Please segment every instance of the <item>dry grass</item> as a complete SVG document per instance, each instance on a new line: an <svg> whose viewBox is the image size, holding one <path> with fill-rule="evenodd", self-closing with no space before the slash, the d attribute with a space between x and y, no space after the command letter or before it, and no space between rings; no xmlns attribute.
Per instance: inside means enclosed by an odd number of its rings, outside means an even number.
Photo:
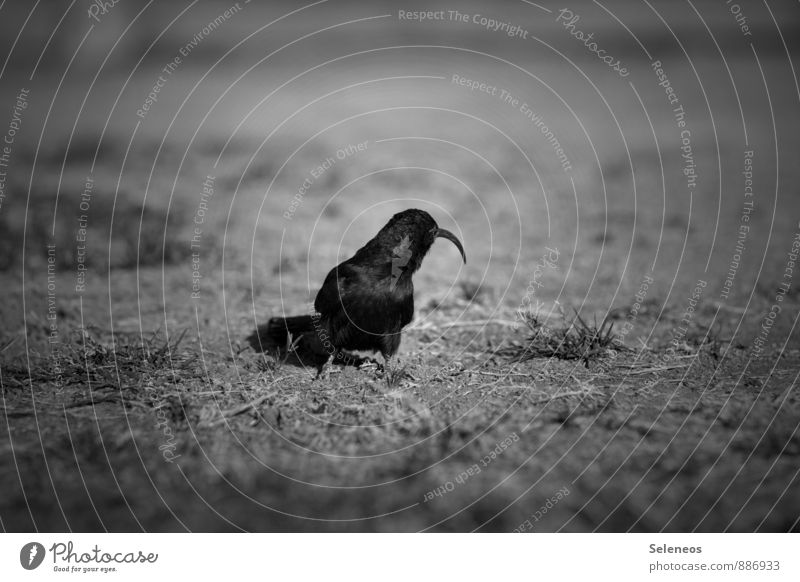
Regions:
<svg viewBox="0 0 800 582"><path fill-rule="evenodd" d="M509 369L507 361L492 363L481 355L455 363L444 354L420 353L387 372L372 368L334 367L326 378L289 361L265 363L265 355L244 351L226 358L192 347L189 332L167 341L162 335L118 336L115 342L95 330L76 333L61 352L62 383L60 391L47 358L40 359L32 369L3 365L4 416L17 432L13 442L0 446L0 457L13 455L24 479L4 485L9 493L0 507L4 521L24 530L32 526L31 516L16 509L23 495L32 505L37 527L60 529L67 523L53 504L52 492L31 480L46 459L70 526L121 529L180 529L320 530L415 529L511 531L564 486L572 492L535 524L537 531L554 530L750 529L781 530L796 527L778 517L798 510L787 497L762 525L758 505L742 514L730 498L746 499L756 485L728 471L733 459L746 458L755 471L773 461L772 482L761 485L760 499L792 484L792 461L798 452L796 423L785 402L767 404L761 399L726 404L724 394L709 393L700 403L689 388L672 396L668 407L664 395L685 372L685 365L659 366L656 352L612 364L601 349L614 345L609 325L588 326L578 317L572 325L538 341L551 359L521 358ZM426 501L426 493L451 482L481 459L489 459L483 470L441 497ZM658 380L646 401L619 387L653 375ZM100 513L84 512L77 466ZM173 465L162 458L166 425L178 456ZM450 349L462 345L472 327L451 328ZM44 455L30 421L34 417L49 433ZM716 491L729 488L714 514L705 515ZM168 505L146 509L153 494L150 479ZM358 519L393 511L409 507L398 518ZM486 457L508 438L519 439L494 457ZM592 370L576 365L591 347ZM325 520L315 521L275 514L267 508ZM121 490L134 512L119 506ZM28 372L34 380L35 391L25 389ZM411 339L431 332L427 327L411 333ZM643 475L649 485L632 486ZM698 491L687 501L686 486ZM500 326L512 338L520 332ZM701 467L714 466L705 478ZM702 440L702 450L690 452Z"/></svg>
<svg viewBox="0 0 800 582"><path fill-rule="evenodd" d="M538 358L555 358L563 360L580 360L587 368L591 360L598 358L611 349L620 350L626 349L618 340L613 331L614 322L607 318L598 326L596 322L589 324L576 312L573 320L566 326L552 327L542 322L539 315L530 313L522 313L522 319L532 333L523 345L505 349L502 353L517 362Z"/></svg>

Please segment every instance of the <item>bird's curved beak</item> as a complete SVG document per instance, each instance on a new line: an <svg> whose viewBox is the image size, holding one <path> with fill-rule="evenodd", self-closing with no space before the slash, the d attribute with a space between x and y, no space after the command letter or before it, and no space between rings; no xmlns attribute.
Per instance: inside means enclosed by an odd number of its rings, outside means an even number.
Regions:
<svg viewBox="0 0 800 582"><path fill-rule="evenodd" d="M437 228L436 233L436 238L440 237L449 240L457 247L461 254L464 263L466 263L466 257L464 249L462 244L456 236L448 230L440 228Z"/></svg>

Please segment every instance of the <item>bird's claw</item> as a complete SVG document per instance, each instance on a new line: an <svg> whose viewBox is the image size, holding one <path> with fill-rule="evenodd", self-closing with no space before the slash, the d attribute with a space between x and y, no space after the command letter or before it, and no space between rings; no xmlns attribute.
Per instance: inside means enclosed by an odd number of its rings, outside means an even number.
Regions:
<svg viewBox="0 0 800 582"><path fill-rule="evenodd" d="M376 360L372 358L365 358L358 366L359 369L366 370L373 369L377 372L384 372L384 365Z"/></svg>

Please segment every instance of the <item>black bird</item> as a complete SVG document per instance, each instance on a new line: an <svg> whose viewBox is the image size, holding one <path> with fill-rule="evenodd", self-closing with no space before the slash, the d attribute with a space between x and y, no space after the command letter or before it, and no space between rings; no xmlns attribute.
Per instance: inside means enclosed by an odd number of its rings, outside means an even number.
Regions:
<svg viewBox="0 0 800 582"><path fill-rule="evenodd" d="M304 348L311 351L319 373L332 355L335 360L345 361L350 357L343 350L363 350L381 353L387 363L399 348L402 329L413 320L414 306L412 275L417 271L436 238L446 238L456 245L465 263L466 258L463 246L457 237L449 231L441 228L427 212L417 209L409 209L394 215L384 227L352 257L333 268L328 274L314 301L315 314L290 317L273 317L268 323L266 333L271 340L279 345L286 345L289 335L304 342Z"/></svg>

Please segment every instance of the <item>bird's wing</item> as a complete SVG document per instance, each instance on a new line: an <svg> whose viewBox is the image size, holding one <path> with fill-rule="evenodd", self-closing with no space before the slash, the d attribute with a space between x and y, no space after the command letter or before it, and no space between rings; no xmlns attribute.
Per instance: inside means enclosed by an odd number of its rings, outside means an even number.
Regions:
<svg viewBox="0 0 800 582"><path fill-rule="evenodd" d="M413 287L412 290L400 305L400 326L404 327L413 321L414 311L414 306Z"/></svg>
<svg viewBox="0 0 800 582"><path fill-rule="evenodd" d="M324 317L328 317L336 321L342 318L347 321L355 321L359 327L370 330L377 325L375 333L398 330L412 321L414 309L413 287L409 278L393 288L389 270L389 263L381 271L372 265L361 265L347 261L330 270L315 300L315 309Z"/></svg>
<svg viewBox="0 0 800 582"><path fill-rule="evenodd" d="M342 309L343 302L349 294L350 287L360 279L359 269L348 263L344 262L331 269L326 278L315 299L315 310L322 315L333 315Z"/></svg>

